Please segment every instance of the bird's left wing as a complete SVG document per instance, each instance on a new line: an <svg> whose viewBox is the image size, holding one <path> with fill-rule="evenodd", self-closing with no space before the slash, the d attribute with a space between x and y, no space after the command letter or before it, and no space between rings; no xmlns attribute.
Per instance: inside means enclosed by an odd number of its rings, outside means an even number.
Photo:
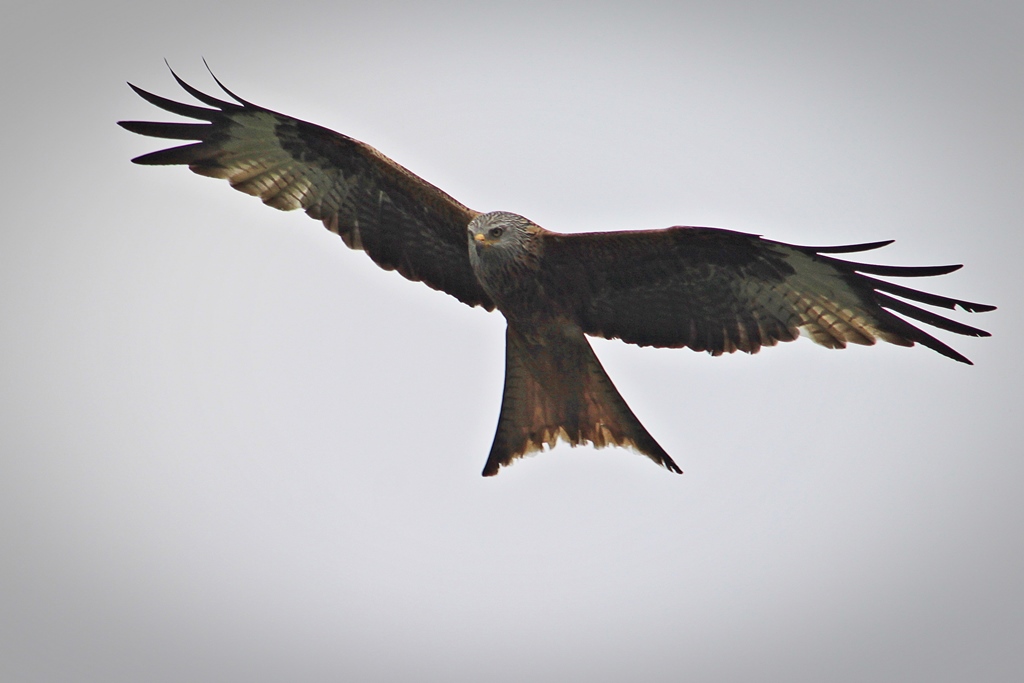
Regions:
<svg viewBox="0 0 1024 683"><path fill-rule="evenodd" d="M658 347L688 347L717 355L739 350L754 354L762 347L797 338L801 331L826 347L843 348L848 343L872 345L878 338L904 347L919 343L955 360L970 363L963 355L893 312L941 329L970 336L990 336L985 332L913 305L906 300L952 309L958 307L971 312L990 311L995 307L923 292L871 276L914 277L941 275L957 270L960 266L903 267L855 263L830 256L879 248L891 242L829 247L802 247L766 240L754 235L712 228L677 227L661 230L574 234L545 233L540 273L545 293L556 307L574 317L587 334Z"/></svg>
<svg viewBox="0 0 1024 683"><path fill-rule="evenodd" d="M466 227L477 213L364 143L322 127L265 109L239 98L217 82L235 102L222 101L192 87L172 72L179 85L208 108L176 102L128 85L146 101L169 112L201 121L197 123L118 122L125 129L146 136L194 142L133 158L134 163L149 165L184 164L197 174L227 179L235 189L261 198L267 205L283 210L302 209L343 238L348 247L364 250L381 268L396 270L407 278L445 292L470 305L493 309L493 304L475 279L468 257Z"/></svg>

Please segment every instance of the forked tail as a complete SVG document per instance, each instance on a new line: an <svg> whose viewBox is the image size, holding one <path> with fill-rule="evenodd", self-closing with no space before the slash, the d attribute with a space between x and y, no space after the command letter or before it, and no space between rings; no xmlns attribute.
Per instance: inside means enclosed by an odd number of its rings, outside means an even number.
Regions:
<svg viewBox="0 0 1024 683"><path fill-rule="evenodd" d="M509 324L506 335L506 359L504 391L496 435L482 475L492 476L515 459L531 452L553 447L560 437L572 446L588 442L599 448L611 445L630 447L670 470L681 474L678 466L636 418L609 378L580 329L572 324L551 323L542 328L524 333Z"/></svg>

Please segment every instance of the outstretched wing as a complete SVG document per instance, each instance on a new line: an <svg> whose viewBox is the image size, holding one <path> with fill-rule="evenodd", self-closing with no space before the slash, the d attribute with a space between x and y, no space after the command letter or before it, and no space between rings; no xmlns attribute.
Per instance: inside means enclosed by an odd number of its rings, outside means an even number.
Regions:
<svg viewBox="0 0 1024 683"><path fill-rule="evenodd" d="M493 309L493 304L475 279L468 257L465 227L478 214L366 144L330 130L246 102L218 84L235 102L221 101L185 83L171 71L181 87L209 108L174 102L129 84L145 100L164 110L204 122L196 123L118 122L126 130L153 137L197 142L149 153L132 160L143 165L182 164L201 175L227 179L235 189L260 197L267 205L283 210L301 209L340 236L349 247L364 250L379 266L448 293L467 304Z"/></svg>
<svg viewBox="0 0 1024 683"><path fill-rule="evenodd" d="M878 339L907 347L919 343L960 362L971 363L964 356L893 312L941 329L970 336L990 336L985 332L913 305L908 300L951 309L958 307L975 313L996 308L923 292L875 278L871 275L910 277L942 275L960 269L960 265L917 267L887 266L849 262L827 255L865 251L885 246L892 241L834 247L802 247L765 240L759 236L711 228L676 227L662 230L565 235L552 233L545 234L541 271L545 289L553 304L574 315L587 335L618 339L643 346L688 347L717 355L738 350L754 354L763 346L794 340L803 331L819 344L842 349L849 343L871 345Z"/></svg>

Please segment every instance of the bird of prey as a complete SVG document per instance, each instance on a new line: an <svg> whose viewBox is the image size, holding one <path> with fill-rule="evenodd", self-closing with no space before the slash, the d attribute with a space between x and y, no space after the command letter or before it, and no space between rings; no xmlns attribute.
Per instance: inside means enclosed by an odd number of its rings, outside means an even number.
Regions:
<svg viewBox="0 0 1024 683"><path fill-rule="evenodd" d="M647 346L691 349L717 355L739 351L748 353L805 335L828 348L873 344L879 339L905 347L919 343L959 362L971 361L900 315L953 333L981 337L989 334L908 302L981 313L995 307L924 292L874 277L917 277L947 274L962 266L887 266L848 261L834 256L881 248L892 241L825 247L796 246L724 229L676 226L664 229L578 234L554 233L519 215L502 211L483 213L471 209L361 141L248 102L217 83L231 101L215 98L189 85L171 71L178 85L206 107L180 103L128 85L150 104L200 123L119 122L125 129L145 136L193 142L133 158L140 165L187 165L194 173L228 180L231 186L281 210L301 209L339 236L349 248L363 250L380 266L444 292L469 305L502 312L507 322L504 390L496 434L482 474L489 477L519 457L557 443L629 446L672 472L682 471L630 410L591 349L587 335Z"/></svg>

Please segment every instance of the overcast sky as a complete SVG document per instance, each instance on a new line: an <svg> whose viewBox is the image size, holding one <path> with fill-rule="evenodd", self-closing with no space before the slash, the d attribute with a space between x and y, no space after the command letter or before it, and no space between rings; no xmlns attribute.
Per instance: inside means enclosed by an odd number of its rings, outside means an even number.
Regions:
<svg viewBox="0 0 1024 683"><path fill-rule="evenodd" d="M1024 150L1024 5L1018 2L687 3L437 3L98 2L9 2L0 30L2 84L0 287L0 679L21 683L105 681L965 681L1024 681L1024 529L1020 315ZM173 120L132 94L125 82L186 101L161 60L202 89L213 89L203 56L227 85L247 99L363 139L476 210L512 210L558 232L711 224L805 245L898 240L871 257L899 265L966 264L958 273L916 283L931 291L998 305L996 313L954 316L994 333L988 340L937 334L977 364L968 368L924 348L877 347L830 351L803 341L729 358L595 341L597 353L633 411L686 472L678 477L625 449L559 448L480 478L497 419L503 376L504 320L376 267L301 213L285 214L182 168L142 168L128 160L162 145L117 128L118 119Z"/></svg>

